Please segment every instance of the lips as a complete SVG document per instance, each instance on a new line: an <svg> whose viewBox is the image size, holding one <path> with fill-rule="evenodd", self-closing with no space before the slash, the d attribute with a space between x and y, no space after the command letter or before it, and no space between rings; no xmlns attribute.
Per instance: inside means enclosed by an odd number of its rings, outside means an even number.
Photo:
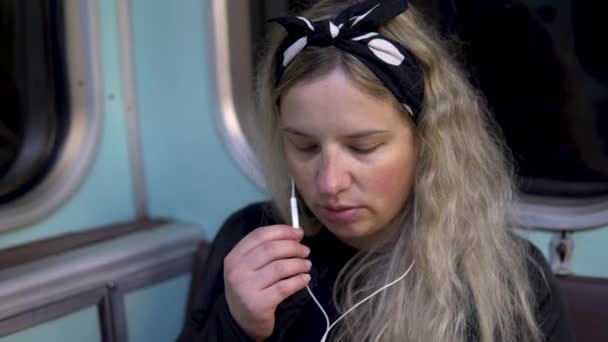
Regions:
<svg viewBox="0 0 608 342"><path fill-rule="evenodd" d="M343 205L338 205L334 206L330 205L322 205L321 207L324 209L332 211L338 211L345 210L353 208L357 207L355 206Z"/></svg>
<svg viewBox="0 0 608 342"><path fill-rule="evenodd" d="M363 213L363 208L355 206L336 205L334 206L319 206L319 213L322 219L328 221L332 223L343 224L352 223L360 219Z"/></svg>

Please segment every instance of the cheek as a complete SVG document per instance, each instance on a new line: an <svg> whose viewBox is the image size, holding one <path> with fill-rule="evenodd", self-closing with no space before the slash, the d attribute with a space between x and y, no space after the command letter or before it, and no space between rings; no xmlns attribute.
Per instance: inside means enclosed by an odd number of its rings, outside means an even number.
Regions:
<svg viewBox="0 0 608 342"><path fill-rule="evenodd" d="M368 191L372 194L372 198L383 206L400 207L407 199L411 191L415 169L415 159L409 159L397 158L370 170L367 176L368 182Z"/></svg>
<svg viewBox="0 0 608 342"><path fill-rule="evenodd" d="M286 152L285 150L285 159L287 163L288 169L291 175L295 178L299 178L304 169L302 163L293 157L291 153L287 150Z"/></svg>

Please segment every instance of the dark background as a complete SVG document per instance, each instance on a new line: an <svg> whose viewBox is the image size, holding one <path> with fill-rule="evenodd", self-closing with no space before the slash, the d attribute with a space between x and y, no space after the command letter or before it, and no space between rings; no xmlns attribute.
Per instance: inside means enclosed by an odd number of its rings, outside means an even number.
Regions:
<svg viewBox="0 0 608 342"><path fill-rule="evenodd" d="M473 84L482 90L513 154L518 170L518 186L524 193L560 197L588 198L608 195L608 53L603 46L608 39L608 1L586 0L535 1L469 0L412 1L437 27L445 36L452 39L463 64L467 67ZM257 55L262 44L264 34L269 27L265 22L272 15L287 8L293 13L309 7L315 0L283 1L251 1L254 13L252 33Z"/></svg>

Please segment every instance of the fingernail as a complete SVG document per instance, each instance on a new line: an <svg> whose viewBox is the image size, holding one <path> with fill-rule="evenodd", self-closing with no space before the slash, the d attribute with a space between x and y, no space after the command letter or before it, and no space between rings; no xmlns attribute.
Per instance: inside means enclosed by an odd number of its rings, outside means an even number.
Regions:
<svg viewBox="0 0 608 342"><path fill-rule="evenodd" d="M309 274L303 274L303 279L306 281L304 282L309 282L311 278Z"/></svg>
<svg viewBox="0 0 608 342"><path fill-rule="evenodd" d="M309 269L312 265L312 264L310 260L305 260L305 263Z"/></svg>

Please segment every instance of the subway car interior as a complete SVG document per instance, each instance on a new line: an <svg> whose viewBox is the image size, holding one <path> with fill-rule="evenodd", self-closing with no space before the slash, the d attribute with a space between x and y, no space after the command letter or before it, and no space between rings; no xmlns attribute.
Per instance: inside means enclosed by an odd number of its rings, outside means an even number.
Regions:
<svg viewBox="0 0 608 342"><path fill-rule="evenodd" d="M250 122L255 100L254 75L266 34L274 27L268 19L309 8L316 0L188 0L172 1L150 0L0 0L0 146L0 342L58 341L157 342L176 341L201 287L208 248L223 221L233 212L247 204L268 199L258 160L250 143L257 136L243 130ZM455 54L467 67L473 84L483 93L516 164L517 201L512 217L512 230L540 248L560 285L575 341L608 341L608 65L608 54L602 45L608 32L608 2L585 0L411 0L412 5L425 15L438 31L456 44Z"/></svg>

